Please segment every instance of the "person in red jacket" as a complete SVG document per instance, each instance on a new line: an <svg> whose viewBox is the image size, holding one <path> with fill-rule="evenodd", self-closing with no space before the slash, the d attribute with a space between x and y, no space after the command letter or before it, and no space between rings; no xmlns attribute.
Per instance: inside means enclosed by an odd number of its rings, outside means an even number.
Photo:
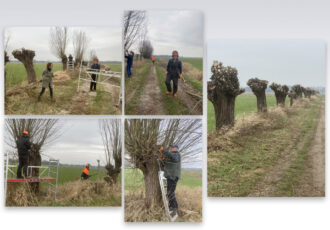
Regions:
<svg viewBox="0 0 330 230"><path fill-rule="evenodd" d="M155 56L153 56L152 58L153 66L155 62Z"/></svg>

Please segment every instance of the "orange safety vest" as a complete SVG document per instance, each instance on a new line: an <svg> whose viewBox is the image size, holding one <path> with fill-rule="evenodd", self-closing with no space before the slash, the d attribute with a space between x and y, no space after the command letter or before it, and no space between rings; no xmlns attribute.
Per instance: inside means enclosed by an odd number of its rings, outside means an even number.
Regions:
<svg viewBox="0 0 330 230"><path fill-rule="evenodd" d="M86 168L84 168L83 173L85 173L88 177L89 175L89 170Z"/></svg>
<svg viewBox="0 0 330 230"><path fill-rule="evenodd" d="M153 56L152 59L152 61L155 61L155 56Z"/></svg>

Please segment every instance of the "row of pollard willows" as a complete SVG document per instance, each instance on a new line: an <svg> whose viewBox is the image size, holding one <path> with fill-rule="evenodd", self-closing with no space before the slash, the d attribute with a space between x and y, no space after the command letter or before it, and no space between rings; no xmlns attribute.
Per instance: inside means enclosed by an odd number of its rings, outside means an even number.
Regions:
<svg viewBox="0 0 330 230"><path fill-rule="evenodd" d="M211 81L209 81L207 86L208 90L208 99L212 102L215 111L216 129L217 130L224 126L233 125L235 118L234 114L235 106L235 100L238 95L244 93L246 89L240 88L238 77L237 78L238 73L237 69L230 66L224 66L221 62L215 61L214 62L211 68L212 74ZM317 94L318 92L310 88L305 88L300 85L293 85L289 91L288 85L281 85L273 82L269 87L274 91L276 99L277 106L285 106L286 96L290 97L290 104L292 107L293 101L303 97L304 93L305 98L309 98L313 95ZM267 112L266 94L265 92L268 85L268 81L255 78L248 79L247 85L251 88L257 99L257 106L258 112Z"/></svg>

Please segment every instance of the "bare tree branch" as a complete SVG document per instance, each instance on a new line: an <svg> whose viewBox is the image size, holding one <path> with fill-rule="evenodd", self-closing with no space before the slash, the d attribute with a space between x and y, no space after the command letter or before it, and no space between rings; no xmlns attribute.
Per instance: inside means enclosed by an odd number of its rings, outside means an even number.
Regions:
<svg viewBox="0 0 330 230"><path fill-rule="evenodd" d="M49 40L51 51L57 58L61 59L62 64L63 66L63 70L66 70L67 62L66 50L69 39L68 32L68 28L66 27L55 27L50 29L50 40Z"/></svg>

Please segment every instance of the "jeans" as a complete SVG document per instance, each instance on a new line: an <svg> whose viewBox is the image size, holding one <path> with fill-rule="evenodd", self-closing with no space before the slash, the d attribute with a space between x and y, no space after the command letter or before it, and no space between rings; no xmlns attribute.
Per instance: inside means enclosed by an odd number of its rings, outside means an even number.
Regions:
<svg viewBox="0 0 330 230"><path fill-rule="evenodd" d="M28 163L28 159L25 157L19 157L19 164L17 170L17 178L22 178L22 170L23 168L23 173L25 177L27 177Z"/></svg>
<svg viewBox="0 0 330 230"><path fill-rule="evenodd" d="M129 77L132 75L131 70L131 65L127 65L127 68L126 68L128 76Z"/></svg>
<svg viewBox="0 0 330 230"><path fill-rule="evenodd" d="M90 84L90 89L91 91L94 90L96 91L96 87L97 75L93 74L91 76L92 80Z"/></svg>
<svg viewBox="0 0 330 230"><path fill-rule="evenodd" d="M174 178L167 178L167 196L169 204L169 206L170 210L177 209L178 207L177 201L175 195L175 191L177 184L178 180L177 176L174 180Z"/></svg>
<svg viewBox="0 0 330 230"><path fill-rule="evenodd" d="M169 75L167 75L165 82L167 89L167 91L171 92L172 91L171 86L171 81L173 81L173 93L174 95L177 91L178 87L178 77L172 77Z"/></svg>

